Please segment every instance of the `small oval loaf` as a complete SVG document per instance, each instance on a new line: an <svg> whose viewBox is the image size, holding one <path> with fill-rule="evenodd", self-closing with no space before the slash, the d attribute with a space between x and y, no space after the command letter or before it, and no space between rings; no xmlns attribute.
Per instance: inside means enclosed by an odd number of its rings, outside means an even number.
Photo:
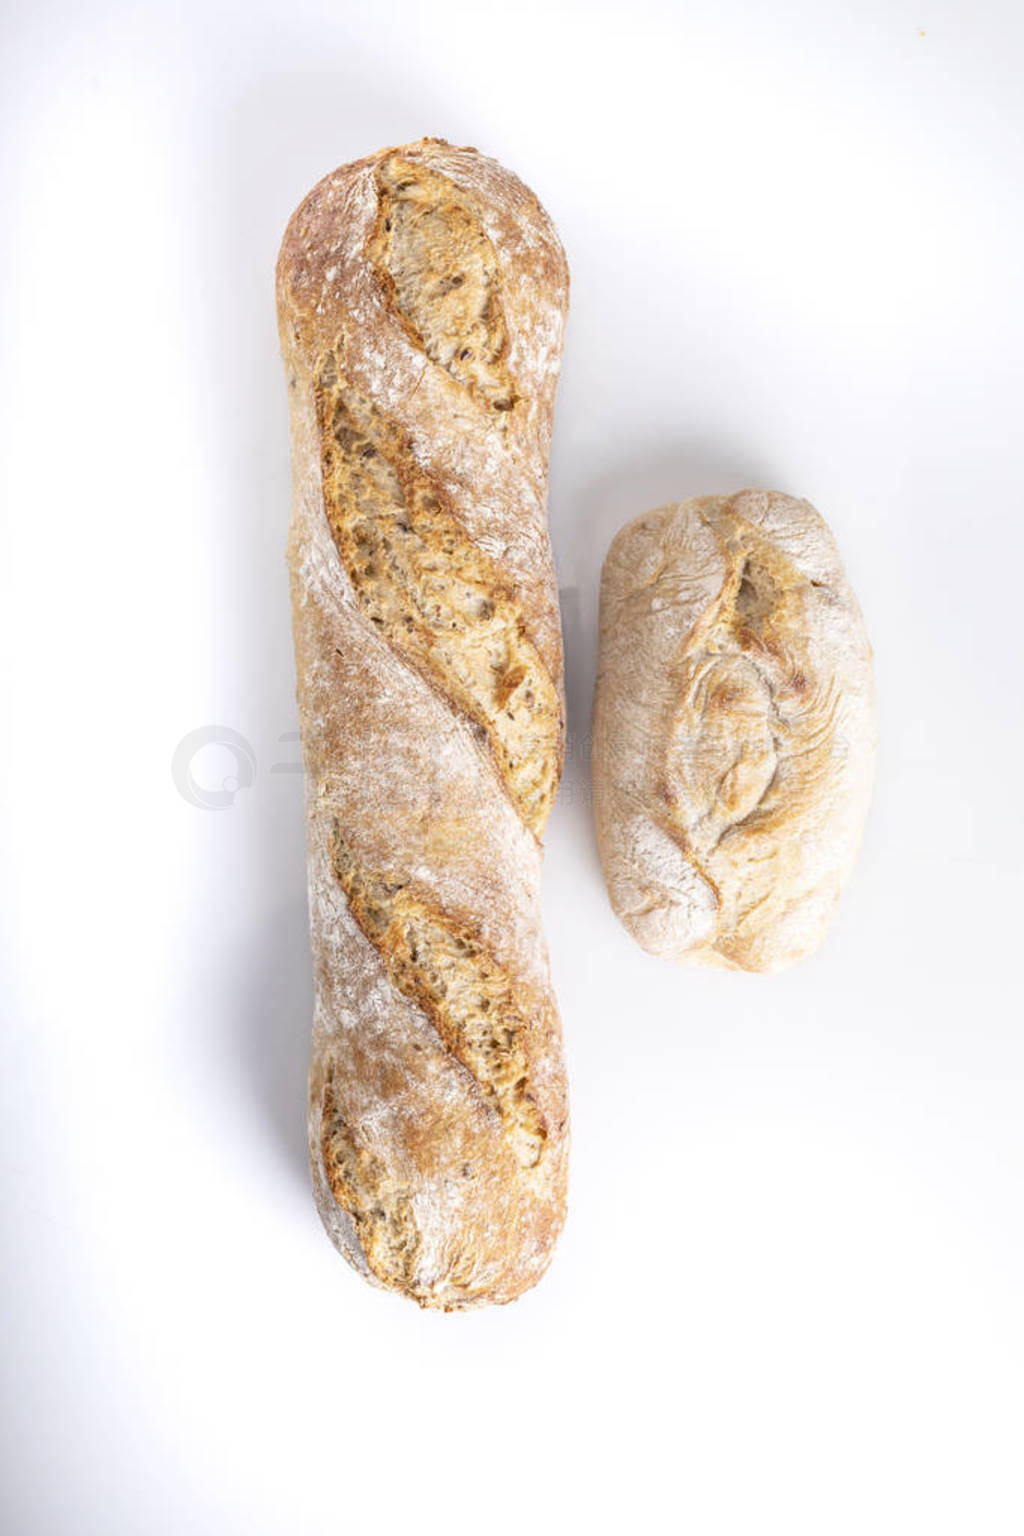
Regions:
<svg viewBox="0 0 1024 1536"><path fill-rule="evenodd" d="M308 1124L314 1192L325 1227L341 1252L371 1280L442 1310L512 1300L543 1274L564 1219L568 1144L566 1079L540 915L541 842L564 758L561 628L546 518L548 452L568 292L566 259L550 220L526 186L490 158L428 139L338 169L311 192L288 223L277 268L278 316L290 397L294 491L289 553L308 822L309 895L316 990Z"/></svg>
<svg viewBox="0 0 1024 1536"><path fill-rule="evenodd" d="M793 964L820 944L859 847L870 795L875 737L872 655L860 612L826 524L810 504L775 492L747 490L732 497L707 497L661 508L631 522L615 537L605 562L601 586L600 659L594 707L593 764L595 815L605 878L614 911L644 949L674 961L772 972Z"/></svg>

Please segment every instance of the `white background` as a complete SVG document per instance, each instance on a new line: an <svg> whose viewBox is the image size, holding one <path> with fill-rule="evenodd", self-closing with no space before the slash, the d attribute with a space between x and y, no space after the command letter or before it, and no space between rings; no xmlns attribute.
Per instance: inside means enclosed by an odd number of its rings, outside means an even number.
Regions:
<svg viewBox="0 0 1024 1536"><path fill-rule="evenodd" d="M1024 20L1017 0L914 0L352 5L340 0L85 4L8 0L0 25L2 169L3 867L3 1528L13 1536L622 1530L740 1536L1022 1531L1024 1042L1021 1026L1021 482ZM284 546L289 494L286 404L273 315L272 269L285 219L309 187L337 163L427 133L475 144L520 172L555 216L573 268L572 306L555 432L550 509L565 609L573 751L549 835L544 905L571 1071L574 1123L571 1217L548 1278L515 1306L466 1316L431 1315L365 1287L328 1245L307 1192L303 1114L310 993L299 777L271 769L297 752ZM658 502L752 484L811 498L833 526L875 643L880 701L880 769L863 856L823 951L790 975L764 979L672 969L635 949L607 908L591 831L585 762L600 561L615 528ZM209 723L237 729L253 745L257 782L219 812L188 805L170 777L176 743ZM233 763L208 747L193 768L215 786Z"/></svg>

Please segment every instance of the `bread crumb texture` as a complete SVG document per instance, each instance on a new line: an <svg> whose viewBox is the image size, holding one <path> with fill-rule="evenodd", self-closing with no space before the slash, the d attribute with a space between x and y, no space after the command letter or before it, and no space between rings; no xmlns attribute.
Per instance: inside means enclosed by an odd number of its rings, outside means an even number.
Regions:
<svg viewBox="0 0 1024 1536"><path fill-rule="evenodd" d="M374 1275L384 1284L407 1289L414 1286L421 1241L409 1192L398 1183L382 1159L358 1143L357 1137L338 1109L333 1079L329 1077L324 1089L321 1126L321 1146L326 1175L333 1197L352 1216L364 1257Z"/></svg>
<svg viewBox="0 0 1024 1536"><path fill-rule="evenodd" d="M522 1168L534 1168L540 1159L548 1132L530 1090L526 1010L511 979L486 951L466 918L460 922L436 909L408 879L360 867L352 857L337 821L332 832L332 862L360 929L381 954L394 987L420 1005L431 1020L447 1050L461 1062L497 1112L513 1155Z"/></svg>
<svg viewBox="0 0 1024 1536"><path fill-rule="evenodd" d="M368 252L413 338L430 358L500 413L513 410L518 398L507 364L508 333L500 296L500 280L497 257L483 227L448 177L394 153L380 162L377 172L379 207L376 233Z"/></svg>
<svg viewBox="0 0 1024 1536"><path fill-rule="evenodd" d="M470 539L443 492L419 465L407 437L356 390L342 382L333 353L326 355L317 380L316 395L321 437L325 507L335 543L362 609L385 640L414 664L471 722L488 747L502 783L527 826L539 836L551 812L560 766L562 714L558 689L526 634L522 612L495 561Z"/></svg>
<svg viewBox="0 0 1024 1536"><path fill-rule="evenodd" d="M606 568L602 621L603 658L597 705L600 745L594 773L602 779L599 814L613 903L642 944L669 957L769 971L790 964L819 943L856 850L868 801L874 745L872 662L861 618L825 525L810 505L771 493L747 492L731 499L707 498L654 514L620 534ZM650 821L670 838L676 853L657 857L655 839L635 836L624 844L606 824L624 816L623 799L631 773ZM620 699L630 665L641 696L630 708ZM664 665L659 681L639 680L649 651ZM647 576L638 575L653 544L660 554Z"/></svg>
<svg viewBox="0 0 1024 1536"><path fill-rule="evenodd" d="M724 904L714 945L718 954L740 962L760 909L778 883L798 872L801 839L836 755L837 684L827 658L804 646L803 606L808 583L792 561L755 528L728 514L713 519L725 561L725 578L718 598L689 636L673 674L677 699L665 732L663 788L671 829L721 898L722 876L754 854L745 872L743 895ZM759 873L757 860L769 842L774 850L767 869Z"/></svg>

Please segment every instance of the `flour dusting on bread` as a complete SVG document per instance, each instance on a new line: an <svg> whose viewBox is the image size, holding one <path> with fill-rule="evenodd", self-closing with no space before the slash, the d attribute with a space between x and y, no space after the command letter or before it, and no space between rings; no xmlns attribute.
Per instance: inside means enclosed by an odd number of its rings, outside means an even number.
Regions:
<svg viewBox="0 0 1024 1536"><path fill-rule="evenodd" d="M643 947L673 960L772 971L792 964L819 944L858 849L870 792L874 750L873 664L864 626L826 524L809 504L777 493L749 491L730 497L708 497L659 509L630 523L612 542L602 579L600 669L595 698L594 764L595 808L606 881L614 908Z"/></svg>
<svg viewBox="0 0 1024 1536"><path fill-rule="evenodd" d="M369 1280L444 1310L512 1300L544 1273L564 1218L568 1145L566 1078L539 910L540 842L562 767L564 734L561 635L546 516L548 450L569 282L563 253L547 214L514 175L475 151L428 139L340 168L310 192L289 223L278 264L278 316L291 405L294 493L289 553L307 804L315 1008L308 1119L314 1194L330 1238Z"/></svg>

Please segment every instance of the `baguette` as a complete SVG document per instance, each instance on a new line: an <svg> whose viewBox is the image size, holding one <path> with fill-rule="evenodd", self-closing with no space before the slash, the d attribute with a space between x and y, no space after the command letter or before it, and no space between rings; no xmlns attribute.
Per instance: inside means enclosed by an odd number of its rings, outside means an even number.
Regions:
<svg viewBox="0 0 1024 1536"><path fill-rule="evenodd" d="M517 177L475 151L430 138L347 165L321 181L297 209L285 233L277 269L278 317L290 401L294 488L289 549L300 720L306 780L309 897L315 992L308 1126L314 1195L326 1229L340 1251L372 1282L444 1311L512 1300L544 1273L564 1219L568 1145L567 1094L558 1014L550 983L539 901L542 834L562 770L565 718L559 609L546 518L548 454L568 292L567 264L552 223Z"/></svg>
<svg viewBox="0 0 1024 1536"><path fill-rule="evenodd" d="M615 537L604 566L601 588L600 659L594 706L593 765L595 819L606 884L614 910L641 947L668 960L772 972L794 964L820 944L860 844L870 794L875 740L872 656L862 618L827 526L809 503L768 491L746 491L732 497L707 497L661 508L630 523Z"/></svg>

